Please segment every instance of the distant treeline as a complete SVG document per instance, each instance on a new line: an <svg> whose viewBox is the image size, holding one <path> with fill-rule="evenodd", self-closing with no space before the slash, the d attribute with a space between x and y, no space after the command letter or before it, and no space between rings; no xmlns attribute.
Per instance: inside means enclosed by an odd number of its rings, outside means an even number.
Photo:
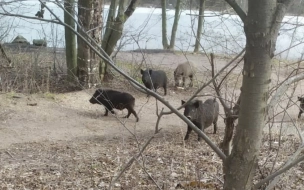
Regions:
<svg viewBox="0 0 304 190"><path fill-rule="evenodd" d="M205 0L205 6L206 10L218 11L222 11L226 10L233 11L231 7L223 0ZM287 14L296 15L303 15L304 13L304 1L300 0L301 1L296 1L292 7L289 10ZM139 6L144 7L151 7L160 8L161 6L161 0L140 0L139 2ZM183 0L182 3L183 5L183 9L198 9L200 0ZM241 7L247 12L248 0L236 0ZM174 9L176 2L176 0L167 0L167 9ZM105 3L109 3L112 1L110 0L106 0ZM280 0L278 0L279 3Z"/></svg>

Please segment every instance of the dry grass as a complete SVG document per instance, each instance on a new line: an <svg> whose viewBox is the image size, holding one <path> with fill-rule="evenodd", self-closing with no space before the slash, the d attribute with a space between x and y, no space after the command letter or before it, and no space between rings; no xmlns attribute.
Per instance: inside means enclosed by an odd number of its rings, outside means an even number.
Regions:
<svg viewBox="0 0 304 190"><path fill-rule="evenodd" d="M0 77L1 75L0 91L5 92L10 92L29 93L60 92L66 92L76 90L75 87L66 82L66 74L65 55L61 53L54 54L51 52L40 50L33 52L12 52L8 51L8 55L11 59L12 63L9 65L3 59L0 65Z"/></svg>
<svg viewBox="0 0 304 190"><path fill-rule="evenodd" d="M1 189L103 189L107 189L112 179L126 162L138 152L138 146L134 139L130 138L120 139L113 139L101 138L97 136L96 138L79 139L72 141L30 143L14 145L7 149L1 150L0 171L0 185ZM181 189L221 189L223 179L222 166L222 162L208 146L203 142L199 143L195 140L197 136L193 134L189 141L185 143L181 140L183 134L176 132L165 131L155 139L141 157L129 169L115 185L115 189L158 189L147 173L157 182L157 184L165 189L175 189L175 187L184 187ZM277 148L270 149L266 146L262 149L259 174L257 174L257 179L268 174L271 169L274 158L277 161L276 168L280 166L286 158L288 154L292 153L296 147L292 138L287 138L280 148L284 155L275 156ZM300 189L296 187L303 184L303 172L300 166L293 169L286 174L277 186L278 189ZM219 135L209 135L214 142L219 143L222 130ZM201 187L185 186L196 181L200 181ZM144 143L147 137L138 135L139 142ZM263 144L268 143L268 138L263 138Z"/></svg>

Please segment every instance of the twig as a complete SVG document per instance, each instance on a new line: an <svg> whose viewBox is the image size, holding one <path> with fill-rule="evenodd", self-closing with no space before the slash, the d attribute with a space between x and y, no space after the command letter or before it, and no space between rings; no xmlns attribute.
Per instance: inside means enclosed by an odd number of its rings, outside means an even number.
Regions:
<svg viewBox="0 0 304 190"><path fill-rule="evenodd" d="M272 174L267 177L256 184L253 188L254 189L258 189L260 187L265 183L275 178L281 174L285 172L300 162L304 160L304 156L302 156L295 160L291 160L287 162L284 166L284 167ZM270 188L267 187L265 190L273 189L270 187L272 187L277 183L278 179L275 179L273 183L271 183L271 186L269 185ZM303 146L301 146L301 147L293 156L293 157L297 155L303 150Z"/></svg>
<svg viewBox="0 0 304 190"><path fill-rule="evenodd" d="M211 79L195 92L185 103L185 104L177 108L177 110L178 110L182 109L185 105L195 98L198 94L199 93L206 87L216 79L224 70L228 67L240 56L245 52L245 47L239 54L226 65L216 74L215 74L213 78ZM172 112L164 112L164 114L169 114Z"/></svg>
<svg viewBox="0 0 304 190"><path fill-rule="evenodd" d="M147 172L149 171L147 171L145 166L142 166L143 170L149 177L152 181L157 187L157 188L161 190L163 188L160 187L152 176L152 175ZM137 159L135 160L138 162L139 162Z"/></svg>
<svg viewBox="0 0 304 190"><path fill-rule="evenodd" d="M287 114L291 121L293 125L296 129L296 130L298 133L299 137L301 141L301 145L302 144L304 143L304 140L299 128L298 128L296 124L290 115L287 111L286 109L285 109L280 105L281 108L283 108L286 114Z"/></svg>
<svg viewBox="0 0 304 190"><path fill-rule="evenodd" d="M147 147L155 136L161 129L160 130L148 139L148 140L141 149L139 153L135 156L134 156L125 164L120 173L116 175L117 176L113 178L109 186L109 190L111 190L116 181L122 176L122 175L133 163L142 153Z"/></svg>
<svg viewBox="0 0 304 190"><path fill-rule="evenodd" d="M272 97L267 106L270 113L269 114L269 115L273 115L273 109L274 105L275 105L279 102L281 97L288 88L290 84L297 82L304 79L304 72L293 77L291 77L288 79L283 83L281 85L277 90L276 92Z"/></svg>
<svg viewBox="0 0 304 190"><path fill-rule="evenodd" d="M26 16L18 14L5 13L1 13L0 11L0 15L6 16L17 17L29 19L38 20L42 21L49 22L57 24L60 24L60 22L56 21L57 20L45 19L35 17L27 16Z"/></svg>
<svg viewBox="0 0 304 190"><path fill-rule="evenodd" d="M12 158L14 158L12 154L8 151L6 150L5 152Z"/></svg>
<svg viewBox="0 0 304 190"><path fill-rule="evenodd" d="M217 96L218 96L221 103L224 108L226 114L227 112L230 115L232 115L232 113L230 109L223 100L221 96L220 89L219 91L219 86L217 86L217 84L215 80L214 79L213 83ZM211 65L211 69L212 77L213 79L215 75L214 66L214 55L212 52L210 55L211 59L210 63Z"/></svg>

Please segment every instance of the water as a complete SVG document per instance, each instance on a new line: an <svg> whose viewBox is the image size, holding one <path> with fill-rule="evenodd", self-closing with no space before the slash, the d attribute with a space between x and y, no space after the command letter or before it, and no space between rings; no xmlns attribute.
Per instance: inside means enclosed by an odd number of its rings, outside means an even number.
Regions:
<svg viewBox="0 0 304 190"><path fill-rule="evenodd" d="M203 34L201 41L202 46L207 53L213 52L217 54L235 54L241 51L245 45L245 37L242 23L238 16L225 14L221 14L217 12L206 11ZM161 24L161 9L157 8L137 8L134 13L127 21L124 28L123 36L118 45L123 44L122 50L132 50L140 48L155 49L162 49ZM6 17L0 19L0 26L10 26L11 28L7 36L3 38L2 42L10 42L18 35L23 35L30 43L34 39L39 39L46 38L48 42L48 46L64 47L64 27L53 23L14 17ZM298 25L303 25L304 21L302 17L285 16L283 22L275 53L284 52L278 55L279 58L290 59L296 59L300 58L304 48L303 41L303 26L295 26ZM177 33L175 46L175 50L190 51L194 50L197 17L188 14L198 14L198 11L192 11L186 10L181 13ZM27 16L34 16L39 9L40 5L39 1L26 1L2 6L9 12L15 14L21 14ZM168 41L170 41L170 37L174 16L174 10L167 10L167 21ZM46 3L58 17L63 20L63 11L52 3ZM44 18L55 20L47 9L44 14ZM7 27L0 28L1 35ZM288 48L299 43L299 45L288 50ZM107 14L107 6L104 13Z"/></svg>

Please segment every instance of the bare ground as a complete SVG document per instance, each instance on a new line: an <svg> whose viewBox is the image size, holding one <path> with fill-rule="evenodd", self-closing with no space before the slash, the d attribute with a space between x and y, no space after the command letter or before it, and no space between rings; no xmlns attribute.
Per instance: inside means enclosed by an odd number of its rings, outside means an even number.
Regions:
<svg viewBox="0 0 304 190"><path fill-rule="evenodd" d="M117 111L118 121L115 116L103 116L104 108L97 105L91 105L88 101L95 89L59 94L51 93L28 95L13 93L0 94L0 189L107 189L113 177L117 175L131 157L136 155L145 142L153 135L157 118L156 113L155 99L149 98L145 95L135 91L121 79L108 85L108 87L125 90L133 94L136 99L135 109L138 113L140 120L137 124L133 115L128 119L121 118L126 114L126 111ZM160 124L161 132L156 135L147 149L123 175L121 179L115 183L115 189L157 189L157 185L164 189L195 189L195 185L199 185L198 189L221 189L223 179L221 159L205 143L196 141L197 135L193 133L187 142L182 141L186 131L186 125L175 115L163 116ZM142 63L142 53L121 53L116 57L120 61L127 62L144 67L167 67L169 74L178 63L187 60L182 54L161 53L157 54L144 54L146 57ZM303 189L303 173L302 164L287 173L278 185L276 189ZM278 157L276 167L280 166L283 162L299 145L297 135L284 127L285 132L282 138L283 145L280 150L283 154ZM271 167L270 163L276 158L277 142L274 134L273 147L269 149L269 138L265 135L261 157L260 172L264 174L269 173ZM199 55L190 55L186 57L197 65L200 77L196 80L198 85L210 78L208 71L209 66L206 57ZM187 89L183 91L177 91L172 86L172 77L171 75L169 95L164 98L175 107L179 106L182 99L188 98L195 89ZM218 122L219 128L218 132L214 136L212 126L205 131L214 143L219 144L224 134L224 124L221 117ZM292 106L288 111L293 118L297 118L297 106ZM220 69L226 63L225 59L218 59L216 67ZM213 93L210 87L202 93ZM240 67L235 72L236 77L240 71ZM296 93L301 93L301 87ZM159 105L159 110L164 106ZM234 83L238 83L234 77ZM220 112L223 117L223 109Z"/></svg>

